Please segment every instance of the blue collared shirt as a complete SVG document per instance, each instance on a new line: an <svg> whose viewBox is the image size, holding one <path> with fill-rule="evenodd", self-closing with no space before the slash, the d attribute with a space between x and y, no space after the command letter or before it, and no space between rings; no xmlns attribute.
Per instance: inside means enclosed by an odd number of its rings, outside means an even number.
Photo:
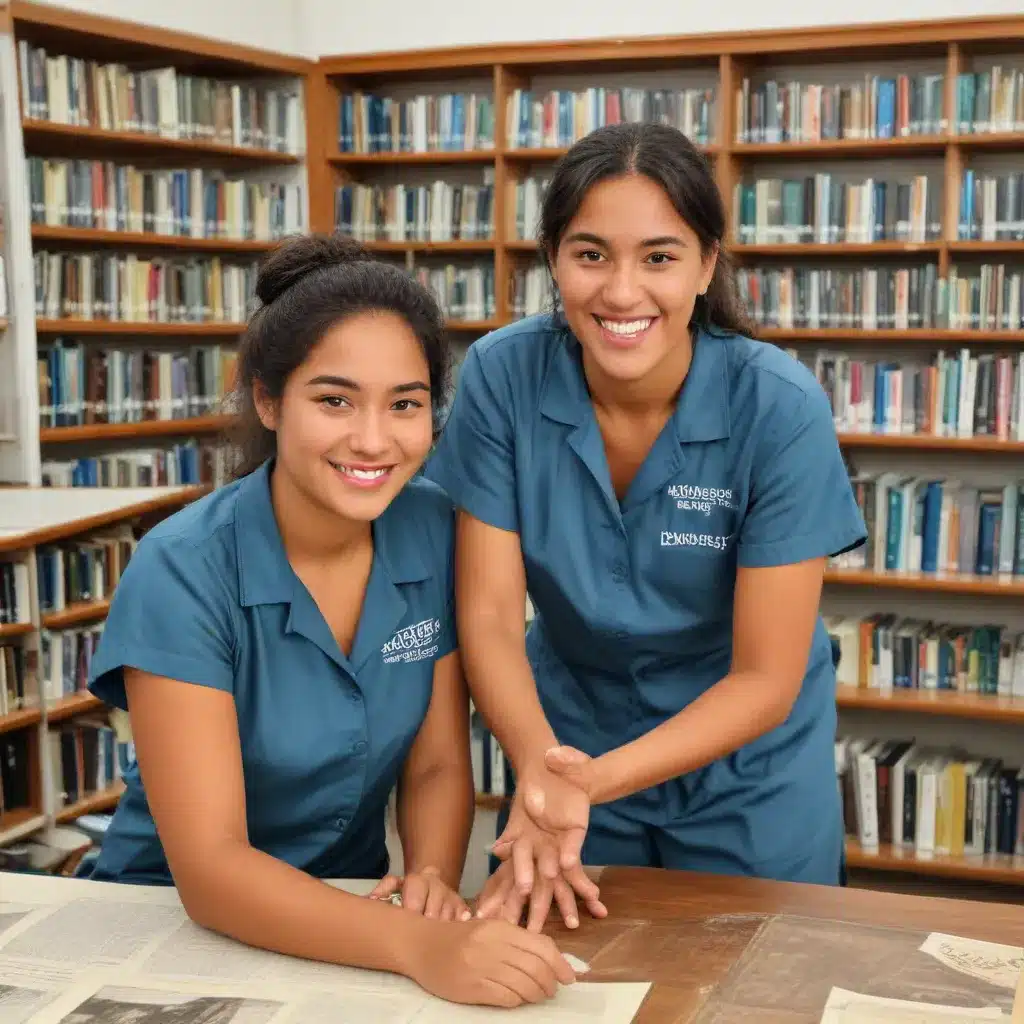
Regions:
<svg viewBox="0 0 1024 1024"><path fill-rule="evenodd" d="M118 585L90 671L90 691L113 706L127 708L122 671L124 666L232 693L237 711L250 842L258 849L319 877L378 877L386 870L385 815L387 800L429 706L435 662L456 648L452 588L453 513L451 503L437 486L422 478L409 483L373 525L375 553L351 657L344 656L314 600L289 565L270 500L270 462L251 475L221 488L165 520L142 538ZM99 879L171 884L172 880L137 767L133 767L92 876Z"/></svg>
<svg viewBox="0 0 1024 1024"><path fill-rule="evenodd" d="M809 370L774 345L701 331L675 410L620 501L612 488L604 447L583 372L578 342L565 327L544 314L519 321L473 343L461 368L452 410L427 472L473 517L519 535L530 597L537 613L526 644L542 704L558 740L597 756L645 733L678 712L730 672L733 602L737 568L787 564L840 552L864 542L866 531L838 446L829 400ZM683 802L649 809L656 822L699 811L701 805L781 772L831 764L835 724L834 679L829 638L819 618L800 696L787 721L724 761L685 779ZM835 789L833 766L824 781Z"/></svg>

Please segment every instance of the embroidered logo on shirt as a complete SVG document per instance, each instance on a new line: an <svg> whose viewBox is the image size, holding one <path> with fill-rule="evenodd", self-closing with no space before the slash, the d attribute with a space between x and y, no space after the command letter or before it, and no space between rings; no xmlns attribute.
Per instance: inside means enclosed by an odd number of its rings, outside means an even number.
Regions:
<svg viewBox="0 0 1024 1024"><path fill-rule="evenodd" d="M389 641L380 649L384 663L413 662L435 657L439 646L437 642L441 629L441 621L436 618L428 618L397 631Z"/></svg>
<svg viewBox="0 0 1024 1024"><path fill-rule="evenodd" d="M689 532L661 531L660 538L660 546L667 547L684 546L710 548L716 550L726 550L732 535L724 535L704 534Z"/></svg>
<svg viewBox="0 0 1024 1024"><path fill-rule="evenodd" d="M737 507L732 490L726 488L704 487L688 484L678 484L667 487L667 494L676 500L676 509L698 511L709 517L715 507L725 508L735 511Z"/></svg>

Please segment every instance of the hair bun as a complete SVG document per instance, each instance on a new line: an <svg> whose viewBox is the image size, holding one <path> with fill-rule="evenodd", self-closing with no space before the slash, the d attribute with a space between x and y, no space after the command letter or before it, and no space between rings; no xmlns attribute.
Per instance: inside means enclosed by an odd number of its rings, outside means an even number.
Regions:
<svg viewBox="0 0 1024 1024"><path fill-rule="evenodd" d="M371 254L363 245L346 235L338 233L330 235L316 234L296 236L281 243L266 259L260 267L254 293L264 305L269 304L301 279L315 270L328 266L372 260Z"/></svg>

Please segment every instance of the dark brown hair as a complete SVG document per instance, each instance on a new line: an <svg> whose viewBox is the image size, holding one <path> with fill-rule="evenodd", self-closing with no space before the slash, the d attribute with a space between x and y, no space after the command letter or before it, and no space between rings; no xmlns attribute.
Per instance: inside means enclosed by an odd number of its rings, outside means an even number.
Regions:
<svg viewBox="0 0 1024 1024"><path fill-rule="evenodd" d="M727 223L726 209L705 155L680 131L662 123L630 122L605 126L594 130L575 143L556 165L543 198L539 236L541 253L555 253L564 234L589 190L604 179L631 174L643 174L661 187L684 222L694 231L700 241L703 258L707 258L717 242L719 253L714 274L706 295L697 297L691 323L712 331L754 336L755 327L737 291L732 265L723 244ZM553 294L558 295L552 276Z"/></svg>
<svg viewBox="0 0 1024 1024"><path fill-rule="evenodd" d="M259 303L240 342L235 386L230 401L235 420L230 440L237 456L232 475L242 478L276 453L276 434L264 427L257 413L252 391L258 380L272 399L279 399L290 376L331 328L346 317L369 311L387 311L403 317L418 338L428 363L435 431L451 385L451 355L442 312L432 294L400 267L379 260L347 235L296 235L278 246L261 265L255 289Z"/></svg>

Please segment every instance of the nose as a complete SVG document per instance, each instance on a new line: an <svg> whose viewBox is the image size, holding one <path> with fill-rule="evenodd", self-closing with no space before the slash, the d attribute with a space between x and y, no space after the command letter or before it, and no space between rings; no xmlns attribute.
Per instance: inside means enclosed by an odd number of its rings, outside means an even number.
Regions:
<svg viewBox="0 0 1024 1024"><path fill-rule="evenodd" d="M349 421L351 428L347 440L351 451L368 457L380 456L388 450L390 441L386 417L375 409L363 409Z"/></svg>
<svg viewBox="0 0 1024 1024"><path fill-rule="evenodd" d="M604 302L611 308L627 311L635 308L643 298L638 268L629 260L612 264L611 271L605 279L602 297Z"/></svg>

